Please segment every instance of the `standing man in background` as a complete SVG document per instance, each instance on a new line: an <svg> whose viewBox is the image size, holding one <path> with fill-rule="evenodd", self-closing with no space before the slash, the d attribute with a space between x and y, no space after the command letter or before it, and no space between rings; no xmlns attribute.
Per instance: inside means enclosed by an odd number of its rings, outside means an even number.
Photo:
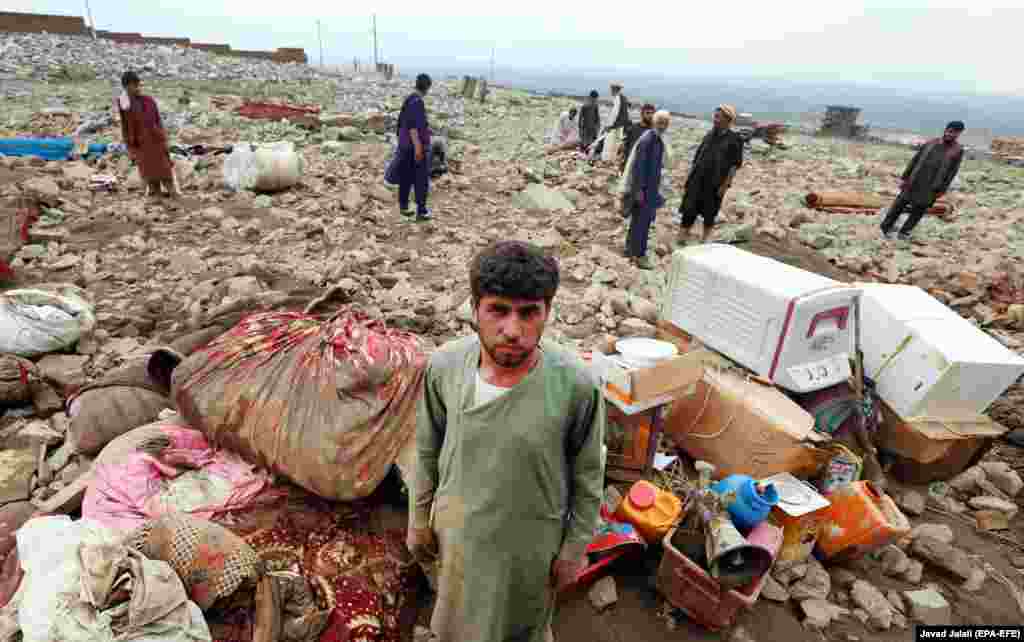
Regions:
<svg viewBox="0 0 1024 642"><path fill-rule="evenodd" d="M712 129L703 139L696 153L685 184L685 192L679 210L681 217L681 227L678 242L685 245L690 238L690 232L699 214L703 219L702 242L706 243L710 236L725 195L743 161L743 140L738 134L730 129L736 118L736 108L727 104L722 104L714 112Z"/></svg>
<svg viewBox="0 0 1024 642"><path fill-rule="evenodd" d="M399 115L398 130L398 149L389 173L393 170L399 189L399 201L400 213L404 216L412 216L409 206L410 193L414 190L417 207L415 214L417 221L429 221L432 217L427 205L431 168L431 131L429 127L424 99L432 85L432 79L426 74L421 74L416 77L415 91L406 98Z"/></svg>
<svg viewBox="0 0 1024 642"><path fill-rule="evenodd" d="M963 156L963 149L958 140L965 128L964 122L952 121L946 126L943 136L929 141L915 154L902 175L901 192L888 211L881 225L883 237L887 239L891 238L892 229L904 210L909 207L910 212L898 235L900 240L909 242L911 232L931 206L946 193L959 170Z"/></svg>
<svg viewBox="0 0 1024 642"><path fill-rule="evenodd" d="M585 151L597 138L600 128L600 117L598 101L598 92L593 89L585 100L579 111L579 128L581 145Z"/></svg>
<svg viewBox="0 0 1024 642"><path fill-rule="evenodd" d="M604 481L603 448L605 417L603 397L578 357L542 337L559 283L558 263L533 245L517 241L499 241L482 250L470 265L470 285L476 334L446 344L431 356L425 375L416 428L417 467L410 494L411 510L407 544L414 557L437 575L437 597L431 621L432 633L439 642L543 642L553 640L550 628L556 593L574 583L585 566L586 548L596 532Z"/></svg>
<svg viewBox="0 0 1024 642"><path fill-rule="evenodd" d="M634 146L644 133L653 127L653 120L656 109L654 105L646 102L642 107L640 113L640 120L636 123L629 123L625 128L625 132L624 141L619 153L620 157L620 173L624 171L626 164Z"/></svg>
<svg viewBox="0 0 1024 642"><path fill-rule="evenodd" d="M657 210L665 203L660 193L661 178L665 160L666 145L663 137L670 123L670 114L666 111L660 111L653 115L653 128L646 131L640 138L633 149L623 175L623 193L630 206L630 221L625 253L640 269L649 270L654 268L647 255L649 231L655 219Z"/></svg>
<svg viewBox="0 0 1024 642"><path fill-rule="evenodd" d="M172 163L169 155L168 140L156 101L152 97L141 94L142 86L141 79L134 71L126 71L122 77L122 85L124 92L119 100L122 137L130 158L136 163L141 179L148 188L148 192L151 197L158 197L162 196L161 187L165 189L170 197L177 198Z"/></svg>
<svg viewBox="0 0 1024 642"><path fill-rule="evenodd" d="M629 111L630 107L627 97L622 93L622 84L618 82L610 83L610 89L613 100L612 110L605 128L607 135L603 145L602 160L613 163L618 157L618 151L626 126L630 124Z"/></svg>

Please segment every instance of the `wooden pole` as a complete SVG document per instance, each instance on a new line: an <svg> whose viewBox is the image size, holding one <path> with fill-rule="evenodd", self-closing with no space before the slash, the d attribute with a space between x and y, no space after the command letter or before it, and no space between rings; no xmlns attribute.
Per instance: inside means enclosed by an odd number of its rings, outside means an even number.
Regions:
<svg viewBox="0 0 1024 642"><path fill-rule="evenodd" d="M377 65L379 65L378 50L377 38L376 15L373 13L372 20L373 36L374 58L375 71L378 71Z"/></svg>
<svg viewBox="0 0 1024 642"><path fill-rule="evenodd" d="M321 27L321 21L317 19L317 25L318 37L320 52L320 67L323 68L324 66L323 47Z"/></svg>

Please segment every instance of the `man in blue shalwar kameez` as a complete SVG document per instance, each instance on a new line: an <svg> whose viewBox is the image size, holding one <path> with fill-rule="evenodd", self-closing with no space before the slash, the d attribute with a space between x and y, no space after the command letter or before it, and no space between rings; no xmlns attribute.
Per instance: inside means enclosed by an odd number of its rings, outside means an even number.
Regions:
<svg viewBox="0 0 1024 642"><path fill-rule="evenodd" d="M431 167L431 133L427 120L426 106L423 99L430 89L433 81L427 74L420 74L416 80L416 91L406 98L399 116L399 132L397 164L400 212L406 216L412 216L409 206L410 193L414 190L417 207L415 215L418 221L429 221L432 217L427 205Z"/></svg>
<svg viewBox="0 0 1024 642"><path fill-rule="evenodd" d="M641 269L652 269L653 265L647 256L648 237L650 228L655 219L657 209L664 204L664 198L659 194L665 155L665 144L662 136L669 126L670 116L667 111L658 111L654 117L654 127L643 134L631 152L624 174L625 186L624 193L626 201L630 204L630 221L625 253Z"/></svg>

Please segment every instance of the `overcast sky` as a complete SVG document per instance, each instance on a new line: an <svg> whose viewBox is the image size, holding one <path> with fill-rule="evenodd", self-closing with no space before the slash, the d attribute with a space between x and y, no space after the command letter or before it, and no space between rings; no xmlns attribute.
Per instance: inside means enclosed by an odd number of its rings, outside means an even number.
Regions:
<svg viewBox="0 0 1024 642"><path fill-rule="evenodd" d="M238 49L270 49L282 46L304 46L314 63L319 62L316 21L321 20L327 64L371 59L370 12L377 11L379 45L385 59L411 72L419 65L435 71L488 64L494 45L499 81L502 67L640 71L677 76L775 77L877 84L925 89L1024 96L1024 74L1020 73L1020 43L1024 14L1021 0L1000 2L988 0L901 0L899 9L879 0L748 2L705 1L668 3L518 1L514 3L456 0L421 2L396 0L376 6L369 2L232 0L183 0L148 3L122 0L89 0L98 28L227 43ZM86 0L5 0L5 10L82 15Z"/></svg>

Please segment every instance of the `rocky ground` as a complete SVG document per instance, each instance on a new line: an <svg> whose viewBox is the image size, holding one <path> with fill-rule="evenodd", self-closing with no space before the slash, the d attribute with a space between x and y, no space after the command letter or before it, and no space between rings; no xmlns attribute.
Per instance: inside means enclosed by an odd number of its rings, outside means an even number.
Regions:
<svg viewBox="0 0 1024 642"><path fill-rule="evenodd" d="M255 295L339 286L347 299L438 343L469 331L467 268L472 253L495 239L521 237L559 257L564 278L549 331L552 338L583 348L599 345L606 336L653 335L676 229L671 221L693 151L708 124L676 119L670 131L672 159L665 186L670 207L660 211L651 244L658 269L638 271L621 256L626 231L612 188L618 179L613 167L587 164L577 153L545 151L543 137L567 102L497 89L484 104L457 99L454 83L437 82L428 103L435 128L449 135L452 170L432 184L433 223L414 223L398 214L395 194L381 180L393 136L393 120L410 81L320 75L299 65L229 69L202 53L114 46L77 55L77 75L60 72L63 51L80 51L57 37L0 38L0 76L7 76L0 136L68 135L84 122L101 118L111 101L111 77L130 64L144 70L145 89L158 99L175 143L215 145L286 140L295 143L306 163L301 185L273 195L224 190L221 155L177 160L184 200L173 205L145 200L127 157L108 156L92 163L0 158L0 199L28 195L44 204L42 219L12 261L19 286L64 280L85 287L97 309L97 329L77 347L76 377L86 381L188 330L234 301ZM813 189L874 191L895 197L899 174L913 151L907 148L789 136L784 150L755 143L727 198L716 237L843 279L915 284L925 288L1014 350L1024 350L1024 170L986 161L966 161L951 199L958 207L948 220L925 217L912 244L881 240L876 216L827 214L805 209L801 199ZM1014 473L1024 468L1022 451L1001 445L987 457L982 479L954 488L918 488L906 499L918 529L910 539L854 566L826 571L814 565L779 570L777 583L731 636L759 639L906 639L908 624L927 616L963 623L1019 623L1024 615L1020 594L1024 531ZM709 636L690 624L660 617L645 573L623 569L617 610L597 616L584 599L563 606L557 629L560 639L693 639ZM321 105L319 127L243 119L229 109L243 98ZM1012 429L1024 427L1024 392L1018 384L995 405L992 415ZM1007 530L992 532L976 529L973 511L990 509L1009 517ZM93 173L115 174L120 190L92 195L86 187ZM119 127L104 124L89 136L95 142L118 142ZM20 38L31 38L34 55L19 55ZM1005 502L989 506L978 495Z"/></svg>

